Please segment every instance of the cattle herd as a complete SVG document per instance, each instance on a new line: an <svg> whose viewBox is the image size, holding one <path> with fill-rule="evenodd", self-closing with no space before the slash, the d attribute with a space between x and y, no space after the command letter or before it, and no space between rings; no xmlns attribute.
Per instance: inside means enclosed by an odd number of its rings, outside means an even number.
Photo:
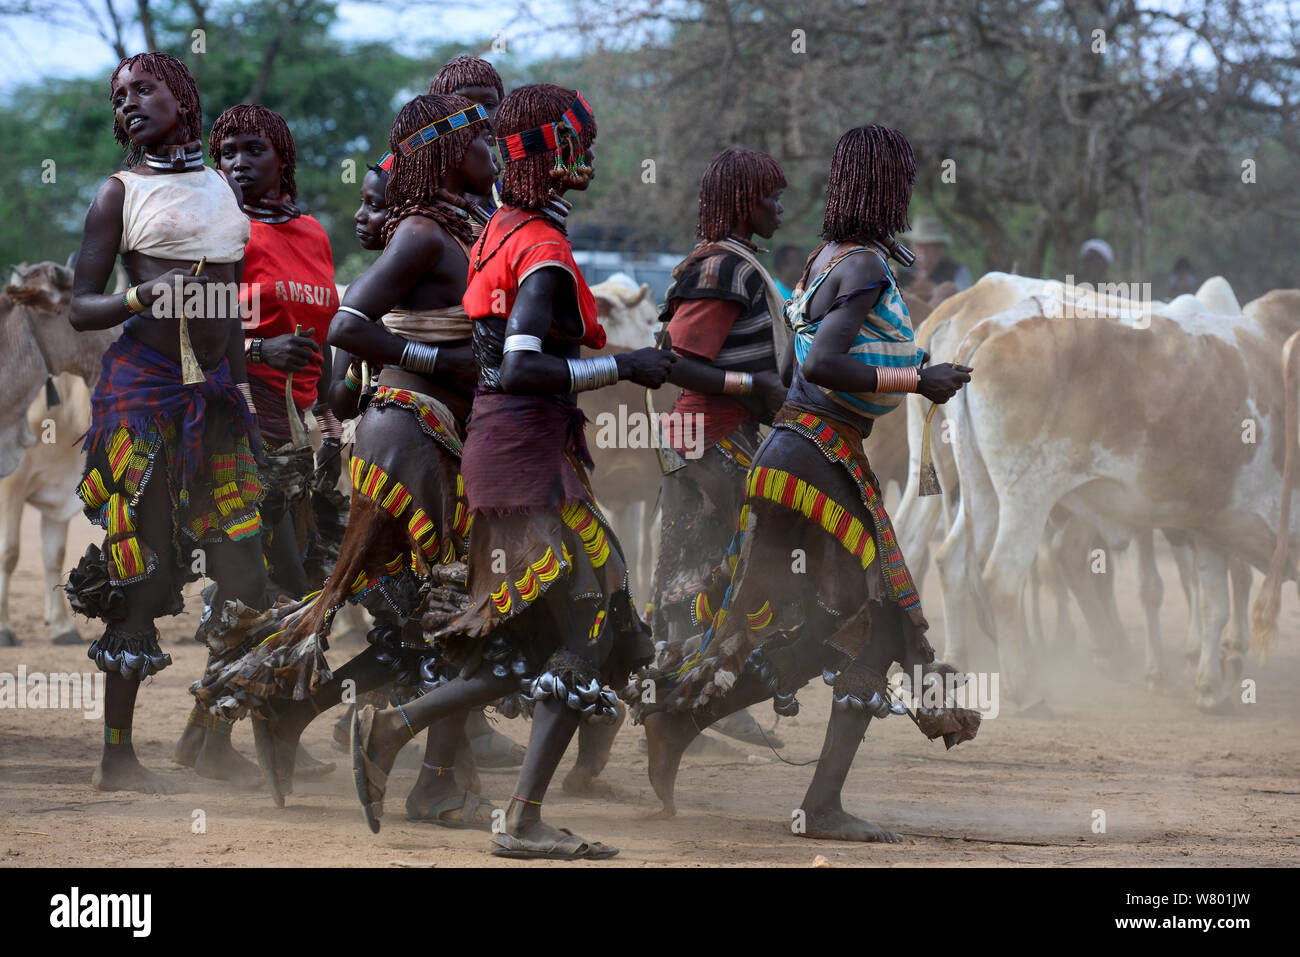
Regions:
<svg viewBox="0 0 1300 957"><path fill-rule="evenodd" d="M1300 522L1287 494L1295 482L1300 354L1300 290L1275 290L1243 306L1219 276L1169 303L1124 300L1056 282L991 272L917 322L917 342L937 361L959 362L975 368L972 382L932 418L933 458L942 493L923 496L918 481L926 400L910 396L906 415L881 418L865 449L880 480L902 487L894 521L910 565L920 574L933 551L944 615L936 644L947 660L965 661L968 642L984 634L996 650L1004 694L1014 706L1033 707L1035 666L1074 630L1066 596L1076 602L1097 654L1137 676L1137 658L1128 651L1129 622L1145 636L1144 682L1156 687L1170 678L1159 617L1164 588L1156 564L1156 547L1171 548L1190 615L1183 651L1193 665L1196 704L1218 710L1229 700L1247 653L1262 655L1277 637L1278 596L1284 581L1295 580ZM25 503L41 512L41 554L47 583L45 621L55 642L80 641L57 583L65 576L64 543L82 467L79 439L89 420L89 397L106 343L117 331L75 334L67 322L72 270L55 262L14 267L0 303L4 348L0 398L0 645L15 643L8 619L9 582L19 559L18 522ZM648 594L655 561L659 470L653 450L593 446L595 489L626 547L638 598ZM657 311L646 290L624 287L616 278L594 287L613 350L644 347L654 334ZM582 396L590 420L623 404L641 410L641 391L630 385ZM1118 606L1113 585L1122 554L1124 567L1137 570L1141 612ZM1039 591L1055 595L1057 620L1044 626ZM1253 569L1265 573L1250 610Z"/></svg>

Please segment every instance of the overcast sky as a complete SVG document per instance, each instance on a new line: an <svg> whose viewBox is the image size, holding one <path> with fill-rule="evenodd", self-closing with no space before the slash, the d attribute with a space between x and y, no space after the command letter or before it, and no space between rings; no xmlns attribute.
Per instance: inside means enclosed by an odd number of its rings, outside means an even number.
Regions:
<svg viewBox="0 0 1300 957"><path fill-rule="evenodd" d="M397 38L395 44L400 51L416 56L423 47L449 40L476 41L503 32L512 52L529 58L564 51L563 38L552 32L538 37L538 23L513 22L518 5L512 0L482 0L472 3L449 3L438 8L395 9L379 4L345 3L338 4L339 20L331 32L347 40L380 40ZM39 77L105 76L118 60L110 48L89 25L82 31L53 26L34 18L0 17L0 95L10 94L21 83ZM564 18L564 0L536 0L531 5L546 21ZM142 35L137 37L137 48L143 44ZM502 18L509 24L502 30Z"/></svg>

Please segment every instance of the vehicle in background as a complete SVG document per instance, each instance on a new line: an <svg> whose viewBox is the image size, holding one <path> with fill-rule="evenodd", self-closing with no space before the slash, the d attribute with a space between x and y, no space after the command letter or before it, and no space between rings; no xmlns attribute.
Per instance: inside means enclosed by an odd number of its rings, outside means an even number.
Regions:
<svg viewBox="0 0 1300 957"><path fill-rule="evenodd" d="M672 280L671 271L682 259L681 255L674 254L632 253L585 250L574 250L574 259L588 284L593 286L618 273L623 273L636 284L647 283L650 287L650 292L656 305L662 304L667 290Z"/></svg>

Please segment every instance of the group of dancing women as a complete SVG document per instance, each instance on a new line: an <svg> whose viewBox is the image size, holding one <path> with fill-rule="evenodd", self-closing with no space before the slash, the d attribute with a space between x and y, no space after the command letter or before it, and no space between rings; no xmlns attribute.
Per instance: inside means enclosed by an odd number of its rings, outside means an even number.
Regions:
<svg viewBox="0 0 1300 957"><path fill-rule="evenodd" d="M395 116L386 154L367 169L355 218L357 240L380 255L339 300L326 231L297 205L294 140L282 116L261 104L234 105L213 122L204 158L199 90L186 66L165 53L126 57L109 79L115 134L127 157L92 201L76 266L70 321L77 330L123 329L102 357L79 497L106 535L68 576L72 607L106 624L88 654L106 674L104 746L91 783L99 789L168 793L174 786L139 763L130 740L139 684L172 663L158 642L157 618L183 612L182 586L208 577L197 636L209 653L174 759L204 776L266 787L281 806L297 777L331 769L301 749L300 735L319 714L340 707L359 803L371 831L380 830L389 774L401 749L427 731L419 775L405 805L408 820L489 831L492 854L518 858L603 859L618 851L542 819L551 779L576 733L578 757L564 787L591 795L625 714L645 728L650 779L669 816L682 753L705 728L769 698L780 715L798 711L797 691L818 675L833 689L825 743L803 803L802 837L892 842L897 836L844 810L840 791L871 719L907 713L925 735L953 744L974 737L980 717L949 698L909 705L886 676L893 666L936 683L955 670L934 658L919 598L864 451L874 421L915 393L942 404L970 380L970 368L933 363L917 345L890 263L911 258L893 237L905 229L916 164L903 134L875 124L845 131L831 158L823 234L788 302L758 258L781 223L784 172L769 154L731 146L701 176L696 246L672 273L657 346L613 353L567 236L568 215L594 176L597 97L543 82L509 92L486 60L457 56ZM682 455L664 466L660 555L648 606L638 612L619 540L600 508L577 393L622 383L681 389L662 439ZM483 793L469 741L486 707L532 723L505 815ZM332 624L349 602L363 606L374 620L362 651L346 663L326 661ZM257 764L231 747L231 724L251 720ZM130 286L105 293L119 256ZM315 450L304 426L311 411L322 436ZM357 419L350 449L341 443L346 420ZM350 503L333 490L347 468Z"/></svg>

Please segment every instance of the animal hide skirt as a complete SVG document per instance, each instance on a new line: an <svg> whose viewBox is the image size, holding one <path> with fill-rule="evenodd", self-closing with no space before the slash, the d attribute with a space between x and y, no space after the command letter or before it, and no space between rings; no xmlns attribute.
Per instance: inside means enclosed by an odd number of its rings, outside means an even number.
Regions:
<svg viewBox="0 0 1300 957"><path fill-rule="evenodd" d="M629 589L627 565L614 532L595 504L576 501L561 507L476 515L469 545L469 607L431 637L442 656L467 678L485 668L498 677L517 677L524 707L550 696L578 711L591 723L616 720L616 696L609 686L622 687L632 672L650 662L653 652L648 629L637 614Z"/></svg>
<svg viewBox="0 0 1300 957"><path fill-rule="evenodd" d="M241 649L235 633L221 635L215 652L226 658L191 689L205 707L218 706L228 717L246 705L260 714L266 702L276 699L303 700L331 676L324 654L333 617L347 601L359 602L377 618L369 637L392 664L398 686L437 683L442 674L420 632L420 607L431 600L458 612L463 605L463 573L444 567L464 559L470 519L459 471L460 434L454 418L438 401L416 393L382 387L359 423L351 466L352 492L348 523L335 567L320 593L282 610L277 629L250 618L245 623L265 639ZM232 661L230 648L242 651Z"/></svg>
<svg viewBox="0 0 1300 957"><path fill-rule="evenodd" d="M654 678L661 684L663 703L672 710L692 710L727 692L744 670L762 664L764 650L788 643L805 622L821 622L818 639L833 652L825 659L837 661L836 698L869 698L882 690L883 676L855 666L878 641L890 641L891 656L905 666L940 667L924 634L928 627L916 590L883 504L879 484L862 453L862 436L846 424L789 404L778 413L773 430L759 450L744 484L744 501L727 556L732 575L717 584L703 609L714 608L708 630L697 640L688 641ZM964 711L960 715L945 713L927 726L936 734L974 732L979 715ZM790 614L799 627L760 639Z"/></svg>
<svg viewBox="0 0 1300 957"><path fill-rule="evenodd" d="M686 461L686 466L664 476L662 486L662 512L659 554L655 572L652 604L648 610L656 644L672 648L707 629L713 620L707 596L730 580L730 569L724 560L744 499L745 479L757 446L757 428L751 421L721 442L708 448L700 458Z"/></svg>

